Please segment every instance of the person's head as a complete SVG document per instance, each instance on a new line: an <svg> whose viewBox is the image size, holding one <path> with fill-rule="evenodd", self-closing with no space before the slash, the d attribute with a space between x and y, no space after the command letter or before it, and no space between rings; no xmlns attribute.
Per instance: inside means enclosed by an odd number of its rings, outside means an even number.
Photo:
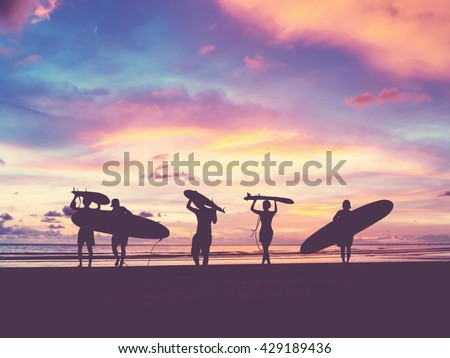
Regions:
<svg viewBox="0 0 450 358"><path fill-rule="evenodd" d="M84 199L83 197L83 204L85 208L88 208L90 205L92 201L89 199L85 197Z"/></svg>
<svg viewBox="0 0 450 358"><path fill-rule="evenodd" d="M116 198L112 200L111 203L111 207L115 208L120 206L120 203L118 199Z"/></svg>
<svg viewBox="0 0 450 358"><path fill-rule="evenodd" d="M271 205L270 201L266 200L264 200L263 205L263 209L267 211L268 210L270 209Z"/></svg>
<svg viewBox="0 0 450 358"><path fill-rule="evenodd" d="M347 210L351 208L351 204L349 200L344 200L342 204L343 209Z"/></svg>

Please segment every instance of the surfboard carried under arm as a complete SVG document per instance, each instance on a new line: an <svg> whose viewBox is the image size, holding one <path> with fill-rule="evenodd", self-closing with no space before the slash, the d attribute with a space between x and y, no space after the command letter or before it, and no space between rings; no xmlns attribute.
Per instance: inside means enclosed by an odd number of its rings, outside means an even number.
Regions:
<svg viewBox="0 0 450 358"><path fill-rule="evenodd" d="M244 200L270 200L275 201L286 204L294 204L294 202L292 199L281 197L271 196L255 195L251 195L248 192L246 197L244 197Z"/></svg>
<svg viewBox="0 0 450 358"><path fill-rule="evenodd" d="M344 221L338 220L331 222L317 231L304 241L299 251L304 254L311 254L336 244L339 237L343 235L351 235L353 236L386 217L392 210L394 205L390 200L380 200L365 205L350 212L351 213L348 219Z"/></svg>
<svg viewBox="0 0 450 358"><path fill-rule="evenodd" d="M123 236L144 239L162 239L168 237L170 233L166 227L158 222L135 215L129 214L116 213L113 211L108 211L93 209L85 209L78 211L72 215L72 222L79 227L88 227L94 231L110 234L119 234Z"/></svg>

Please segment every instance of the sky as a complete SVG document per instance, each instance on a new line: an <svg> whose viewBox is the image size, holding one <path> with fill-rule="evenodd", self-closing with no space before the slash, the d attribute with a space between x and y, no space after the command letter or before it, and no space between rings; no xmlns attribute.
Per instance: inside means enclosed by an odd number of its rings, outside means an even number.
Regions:
<svg viewBox="0 0 450 358"><path fill-rule="evenodd" d="M281 205L274 221L274 244L298 244L332 219L344 199L350 199L353 209L381 198L394 201L394 211L385 219L358 235L364 242L399 243L450 242L450 70L450 8L445 0L316 0L176 0L172 1L116 0L0 0L0 243L75 243L78 228L71 222L69 206L72 187L101 192L122 202L129 210L165 224L172 232L166 243L189 244L196 227L195 216L186 209L185 189L198 190L225 208L213 230L215 244L254 244L250 235L257 219L243 199L247 192L293 198L295 205ZM200 169L192 177L200 180L199 187L187 182L190 175L184 168L177 177L169 166L167 186L139 185L139 179L158 178L177 152L183 161L192 153L201 164L213 160L224 166L233 161L262 161L267 152L275 162L292 161L294 169L287 169L284 176L273 169L275 185L242 186L241 180L249 179L235 168L229 181L216 186L205 185ZM339 172L346 186L334 178L329 185L308 186L302 179L297 185L286 186L286 179L310 160L320 162L325 167L310 169L310 177L326 179L326 152L332 152L333 165L345 161ZM123 175L125 153L145 165L145 174L132 167L130 185L105 186L104 182L113 179L102 170L107 161L121 162L115 170ZM176 185L175 179L184 179L186 186ZM102 235L100 242L108 242L110 236ZM148 171L147 162L153 163L153 169Z"/></svg>

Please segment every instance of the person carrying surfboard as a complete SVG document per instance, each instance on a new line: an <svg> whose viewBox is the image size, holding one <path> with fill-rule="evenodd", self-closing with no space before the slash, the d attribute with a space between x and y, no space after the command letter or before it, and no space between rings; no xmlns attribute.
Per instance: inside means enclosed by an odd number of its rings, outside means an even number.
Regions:
<svg viewBox="0 0 450 358"><path fill-rule="evenodd" d="M271 264L270 260L269 249L273 237L272 220L278 210L277 207L277 200L274 201L274 210L270 211L271 204L269 200L263 200L263 210L256 210L255 206L257 199L254 199L251 207L251 211L259 215L258 225L261 221L261 228L259 232L259 240L263 247L263 253L262 264L264 264L267 260L267 264Z"/></svg>
<svg viewBox="0 0 450 358"><path fill-rule="evenodd" d="M126 253L126 247L128 243L128 236L124 233L128 230L125 226L120 232L115 232L112 236L111 241L113 254L116 259L115 266L123 266ZM120 206L120 201L116 198L111 201L112 212L116 215L120 216L121 215L133 215L130 211L123 206ZM117 249L120 244L121 248L121 255L119 258L118 249Z"/></svg>
<svg viewBox="0 0 450 358"><path fill-rule="evenodd" d="M212 243L212 232L211 225L212 223L217 224L217 213L215 208L210 208L200 203L195 203L196 207L192 207L192 201L190 198L186 207L197 216L197 230L193 237L192 241L191 254L197 267L200 265L199 258L200 252L203 257L203 266L208 266L209 258L210 247Z"/></svg>
<svg viewBox="0 0 450 358"><path fill-rule="evenodd" d="M92 267L93 253L93 246L95 245L94 232L91 225L87 224L80 227L78 234L77 244L78 246L78 254L79 266L77 267L82 267L82 250L85 243L88 250L88 256L89 260L88 267ZM88 195L84 196L82 202L84 207L77 207L76 203L76 199L82 196L79 192L75 192L73 200L70 204L70 208L75 211L92 211L101 209L99 203L97 209L89 208L92 202Z"/></svg>
<svg viewBox="0 0 450 358"><path fill-rule="evenodd" d="M344 231L337 239L337 244L340 248L341 254L341 258L343 263L349 263L351 255L351 247L353 243L353 235ZM343 209L338 211L334 216L333 221L344 221L342 222L348 221L352 214L351 210L351 204L349 200L344 200L342 205Z"/></svg>

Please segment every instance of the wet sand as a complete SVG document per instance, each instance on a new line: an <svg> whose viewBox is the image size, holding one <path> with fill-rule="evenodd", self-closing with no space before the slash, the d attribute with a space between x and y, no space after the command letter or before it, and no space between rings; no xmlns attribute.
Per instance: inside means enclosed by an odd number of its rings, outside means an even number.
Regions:
<svg viewBox="0 0 450 358"><path fill-rule="evenodd" d="M416 263L288 264L267 266L251 265L210 266L205 269L192 266L103 268L0 268L1 337L450 337L450 262L425 262Z"/></svg>

